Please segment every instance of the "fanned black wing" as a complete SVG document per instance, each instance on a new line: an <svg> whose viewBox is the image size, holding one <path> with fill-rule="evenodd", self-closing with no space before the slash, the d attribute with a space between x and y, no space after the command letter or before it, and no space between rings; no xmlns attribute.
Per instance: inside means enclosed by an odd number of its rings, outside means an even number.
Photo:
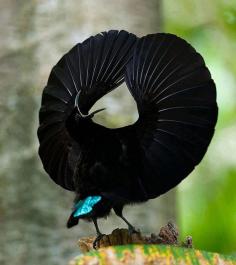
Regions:
<svg viewBox="0 0 236 265"><path fill-rule="evenodd" d="M137 135L144 154L142 160L144 173L142 181L150 198L156 197L177 185L183 179L190 173L203 157L214 133L214 129L217 119L216 89L214 83L201 55L188 43L175 35L161 33L159 34L147 35L139 40L134 50L132 59L127 66L126 77L126 81L129 89L136 101L139 114L139 119L136 124L137 130Z"/></svg>
<svg viewBox="0 0 236 265"><path fill-rule="evenodd" d="M125 31L120 31L112 30L107 32L103 32L89 38L82 43L77 44L66 54L61 59L52 69L47 85L44 89L42 99L42 103L39 115L39 121L38 136L40 144L39 153L41 159L45 170L55 182L64 188L70 190L75 190L73 177L75 168L81 154L81 151L75 141L71 138L66 129L65 122L72 111L74 107L75 98L78 92L81 91L80 95L79 106L83 113L87 113L94 103L100 98L123 82L125 67L130 58L131 51L136 41L136 36Z"/></svg>

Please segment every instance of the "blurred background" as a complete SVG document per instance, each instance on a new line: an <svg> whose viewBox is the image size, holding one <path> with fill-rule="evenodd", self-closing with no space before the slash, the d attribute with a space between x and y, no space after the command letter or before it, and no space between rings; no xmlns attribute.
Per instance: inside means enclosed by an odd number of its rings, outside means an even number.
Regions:
<svg viewBox="0 0 236 265"><path fill-rule="evenodd" d="M53 183L45 173L37 154L38 142L36 134L38 123L38 111L40 106L42 90L45 85L52 66L59 60L61 56L77 43L98 32L110 29L124 29L140 36L155 32L168 32L176 34L184 38L194 46L203 56L216 84L218 93L219 117L215 136L202 162L191 175L172 191L146 204L125 208L125 214L130 221L144 232L158 232L160 227L170 220L174 221L179 227L182 238L191 234L196 248L225 253L236 254L236 86L236 2L228 0L194 0L166 1L154 0L145 1L139 0L82 0L78 1L72 0L10 0L0 2L0 31L1 37L0 48L0 118L1 122L0 139L0 265L11 264L19 265L38 264L62 265L67 264L68 260L79 253L76 242L80 236L95 235L93 224L81 222L77 227L67 230L65 224L71 211L73 195ZM122 86L96 103L108 109L99 115L97 121L109 127L119 127L137 120L136 106L126 87ZM102 231L108 233L117 227L125 227L124 223L113 215L109 219L100 221Z"/></svg>

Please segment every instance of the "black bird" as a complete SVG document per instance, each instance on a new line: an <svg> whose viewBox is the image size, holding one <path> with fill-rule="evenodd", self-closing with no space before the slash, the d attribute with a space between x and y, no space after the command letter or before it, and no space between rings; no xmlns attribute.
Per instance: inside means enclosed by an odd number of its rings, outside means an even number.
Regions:
<svg viewBox="0 0 236 265"><path fill-rule="evenodd" d="M53 67L47 84L43 91L42 104L39 115L39 123L38 136L40 144L39 154L46 172L59 185L68 190L76 192L73 211L67 223L68 228L78 224L80 218L94 222L98 236L94 243L94 247L102 235L97 224L97 218L104 217L110 213L111 209L128 224L130 232L135 232L135 228L123 217L122 210L125 204L144 202L151 198L155 198L173 188L187 176L202 159L212 138L217 118L216 90L215 85L201 55L188 43L175 35L163 33L151 34L139 39L134 35L125 31L110 30L91 37L75 46ZM90 109L97 100L121 84L124 80L136 102L139 115L138 119L134 124L120 128L114 129L107 128L94 122L92 118L99 110L89 114Z"/></svg>

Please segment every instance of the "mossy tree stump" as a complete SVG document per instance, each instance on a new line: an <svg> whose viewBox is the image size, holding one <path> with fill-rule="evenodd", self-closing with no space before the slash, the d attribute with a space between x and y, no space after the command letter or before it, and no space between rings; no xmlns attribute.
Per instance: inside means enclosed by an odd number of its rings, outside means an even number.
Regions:
<svg viewBox="0 0 236 265"><path fill-rule="evenodd" d="M178 242L178 229L172 223L168 223L167 225L161 228L158 235L152 234L149 236L145 236L140 233L130 235L127 229L116 229L109 235L105 235L99 243L98 250L93 250L93 245L94 237L81 238L78 243L81 250L84 254L77 257L68 264L70 265L115 265L130 264L141 265L146 264L150 265L159 264L178 265L176 264L187 265L236 265L236 258L208 252L196 250L192 249L192 237L187 237L184 243Z"/></svg>

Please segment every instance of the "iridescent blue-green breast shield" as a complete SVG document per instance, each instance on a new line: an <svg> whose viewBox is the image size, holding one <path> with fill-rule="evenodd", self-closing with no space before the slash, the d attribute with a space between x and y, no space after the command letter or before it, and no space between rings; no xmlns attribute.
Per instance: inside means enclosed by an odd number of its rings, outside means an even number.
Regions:
<svg viewBox="0 0 236 265"><path fill-rule="evenodd" d="M101 199L101 196L89 196L83 200L81 200L74 205L74 212L73 217L77 217L90 213L92 210L94 205L98 203Z"/></svg>

